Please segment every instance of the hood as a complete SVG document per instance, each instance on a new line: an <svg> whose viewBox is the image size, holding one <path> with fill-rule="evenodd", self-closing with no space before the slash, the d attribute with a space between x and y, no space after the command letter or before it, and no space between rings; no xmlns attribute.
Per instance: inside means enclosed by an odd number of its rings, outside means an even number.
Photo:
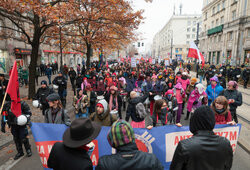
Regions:
<svg viewBox="0 0 250 170"><path fill-rule="evenodd" d="M208 106L202 106L198 108L197 108L194 113L190 120L190 130L194 135L198 133L197 132L201 130L212 131L215 125L215 117L214 113L210 107Z"/></svg>
<svg viewBox="0 0 250 170"><path fill-rule="evenodd" d="M201 83L200 83L196 85L197 90L201 96L202 92L203 93L205 88L204 87Z"/></svg>
<svg viewBox="0 0 250 170"><path fill-rule="evenodd" d="M101 99L103 100L100 100L97 104L99 103L103 105L104 109L104 113L106 113L108 109L108 104L106 100L105 99Z"/></svg>

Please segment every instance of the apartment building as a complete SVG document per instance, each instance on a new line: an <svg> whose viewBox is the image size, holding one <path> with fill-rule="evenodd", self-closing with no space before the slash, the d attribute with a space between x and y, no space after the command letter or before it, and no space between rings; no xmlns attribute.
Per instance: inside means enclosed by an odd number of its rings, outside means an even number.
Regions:
<svg viewBox="0 0 250 170"><path fill-rule="evenodd" d="M162 29L154 36L152 48L152 53L153 57L169 58L181 60L185 60L188 58L186 58L190 44L191 41L195 41L197 37L197 29L200 34L201 28L201 15L197 14L193 14L195 15L173 15ZM171 54L171 47L172 49L172 57ZM198 24L199 22L199 28L198 26L197 28Z"/></svg>
<svg viewBox="0 0 250 170"><path fill-rule="evenodd" d="M222 64L241 65L242 63L249 64L250 50L250 0L203 0L202 19L202 31L200 35L200 50L203 54L205 56L205 60L211 64Z"/></svg>

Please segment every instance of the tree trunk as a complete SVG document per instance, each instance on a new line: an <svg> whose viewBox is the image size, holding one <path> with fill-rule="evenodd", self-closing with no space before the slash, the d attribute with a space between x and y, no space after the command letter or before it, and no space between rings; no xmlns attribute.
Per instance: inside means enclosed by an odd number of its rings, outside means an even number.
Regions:
<svg viewBox="0 0 250 170"><path fill-rule="evenodd" d="M86 54L87 60L86 61L87 69L91 68L90 67L90 63L91 53L91 44L86 43L88 44L86 44L87 48L87 53Z"/></svg>
<svg viewBox="0 0 250 170"><path fill-rule="evenodd" d="M41 31L40 27L39 18L38 16L35 16L35 23L37 23L33 25L35 25L34 31L32 45L31 43L32 48L31 55L31 59L29 67L29 87L28 98L31 99L35 96L36 90L35 80L36 74L36 70L38 57L38 53L40 44Z"/></svg>

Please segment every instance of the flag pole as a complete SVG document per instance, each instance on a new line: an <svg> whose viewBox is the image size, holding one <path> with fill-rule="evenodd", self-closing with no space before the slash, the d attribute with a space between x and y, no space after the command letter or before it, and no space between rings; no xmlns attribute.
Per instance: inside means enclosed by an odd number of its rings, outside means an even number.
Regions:
<svg viewBox="0 0 250 170"><path fill-rule="evenodd" d="M6 91L5 93L1 107L0 112L0 116L2 113L3 107L6 99L7 93Z"/></svg>

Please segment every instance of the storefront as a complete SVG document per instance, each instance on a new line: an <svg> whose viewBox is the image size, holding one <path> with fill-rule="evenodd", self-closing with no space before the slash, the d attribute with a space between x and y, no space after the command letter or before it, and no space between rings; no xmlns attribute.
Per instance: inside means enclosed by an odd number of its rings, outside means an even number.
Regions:
<svg viewBox="0 0 250 170"><path fill-rule="evenodd" d="M244 59L243 64L244 62L245 66L250 66L250 50L245 50Z"/></svg>
<svg viewBox="0 0 250 170"><path fill-rule="evenodd" d="M31 53L31 49L15 48L14 51L16 57L17 65L18 66L20 66L28 68L28 67L30 63L30 59L31 59L30 57Z"/></svg>

